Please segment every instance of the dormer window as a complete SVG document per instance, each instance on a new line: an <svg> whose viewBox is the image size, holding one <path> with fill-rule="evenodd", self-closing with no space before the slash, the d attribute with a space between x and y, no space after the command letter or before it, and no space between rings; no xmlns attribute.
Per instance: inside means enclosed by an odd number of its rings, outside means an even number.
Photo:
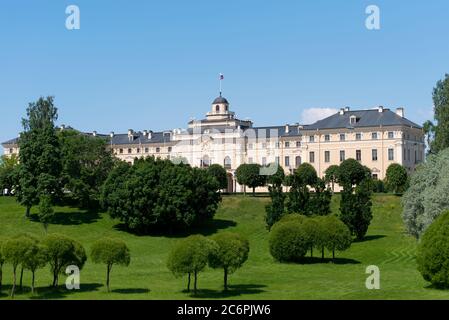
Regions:
<svg viewBox="0 0 449 320"><path fill-rule="evenodd" d="M350 118L350 123L351 125L356 124L357 120L356 116L352 115Z"/></svg>

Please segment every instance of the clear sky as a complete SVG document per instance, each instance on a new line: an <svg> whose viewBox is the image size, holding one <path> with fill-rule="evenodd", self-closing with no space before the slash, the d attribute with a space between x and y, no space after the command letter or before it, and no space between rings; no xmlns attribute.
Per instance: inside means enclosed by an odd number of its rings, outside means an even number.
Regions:
<svg viewBox="0 0 449 320"><path fill-rule="evenodd" d="M251 118L258 125L275 125L309 121L324 108L370 108L380 105L391 108L406 107L406 117L418 123L432 117L432 88L449 70L449 0L418 1L412 0L271 1L237 0L121 1L84 0L2 1L0 7L0 142L16 137L21 128L20 119L24 116L27 104L40 96L54 95L59 111L58 124L67 124L84 131L125 132L128 128L158 130L184 127L191 117L202 118L209 109L211 101L218 95L218 74L224 73L223 92L239 118ZM372 3L380 8L381 29L373 31L365 27L366 7ZM66 6L76 4L81 12L81 30L66 30Z"/></svg>

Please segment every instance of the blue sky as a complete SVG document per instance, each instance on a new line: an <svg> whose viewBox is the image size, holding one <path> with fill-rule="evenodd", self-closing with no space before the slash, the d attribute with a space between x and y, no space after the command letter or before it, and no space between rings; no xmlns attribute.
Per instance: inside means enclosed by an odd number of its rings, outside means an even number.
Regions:
<svg viewBox="0 0 449 320"><path fill-rule="evenodd" d="M380 105L393 108L405 106L407 118L420 123L432 116L432 88L449 70L449 0L417 1L408 0L372 1L353 0L331 1L255 1L251 0L145 1L58 0L34 1L2 1L0 8L0 142L15 137L21 129L20 118L24 116L27 104L40 96L54 95L59 109L58 125L64 123L85 131L124 132L129 128L158 130L184 127L191 117L202 118L209 109L211 101L218 95L218 73L224 73L223 94L239 118L251 118L258 126L302 122L309 118L311 108L370 108ZM365 9L370 3L380 7L381 29L373 32L365 28ZM81 29L69 31L65 27L66 7L72 4L78 5L81 12Z"/></svg>

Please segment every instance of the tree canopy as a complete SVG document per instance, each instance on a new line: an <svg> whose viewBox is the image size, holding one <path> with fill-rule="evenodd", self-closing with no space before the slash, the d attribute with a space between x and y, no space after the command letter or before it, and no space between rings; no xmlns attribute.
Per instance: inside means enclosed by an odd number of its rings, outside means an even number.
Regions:
<svg viewBox="0 0 449 320"><path fill-rule="evenodd" d="M436 121L435 128L435 137L431 148L432 152L439 152L449 147L449 74L446 74L444 79L438 81L433 91L434 117Z"/></svg>
<svg viewBox="0 0 449 320"><path fill-rule="evenodd" d="M255 188L258 187L264 186L266 182L266 176L260 173L261 166L257 164L241 164L236 170L235 175L236 173L237 182L241 185L247 186L253 189L253 195L255 195Z"/></svg>
<svg viewBox="0 0 449 320"><path fill-rule="evenodd" d="M396 193L401 193L405 191L407 187L408 179L408 175L406 170L402 165L395 163L391 163L387 169L386 173L386 177L385 181L386 181L387 188Z"/></svg>
<svg viewBox="0 0 449 320"><path fill-rule="evenodd" d="M222 189L227 189L228 185L228 181L227 174L226 170L221 165L217 164L211 164L207 169L210 175L214 177L217 181L219 189L224 190Z"/></svg>

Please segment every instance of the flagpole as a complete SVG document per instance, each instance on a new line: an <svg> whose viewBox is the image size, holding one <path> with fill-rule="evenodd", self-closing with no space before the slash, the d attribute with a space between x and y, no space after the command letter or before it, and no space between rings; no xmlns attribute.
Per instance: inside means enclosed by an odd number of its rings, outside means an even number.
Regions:
<svg viewBox="0 0 449 320"><path fill-rule="evenodd" d="M222 74L220 74L219 77L220 91L220 96L222 96Z"/></svg>

